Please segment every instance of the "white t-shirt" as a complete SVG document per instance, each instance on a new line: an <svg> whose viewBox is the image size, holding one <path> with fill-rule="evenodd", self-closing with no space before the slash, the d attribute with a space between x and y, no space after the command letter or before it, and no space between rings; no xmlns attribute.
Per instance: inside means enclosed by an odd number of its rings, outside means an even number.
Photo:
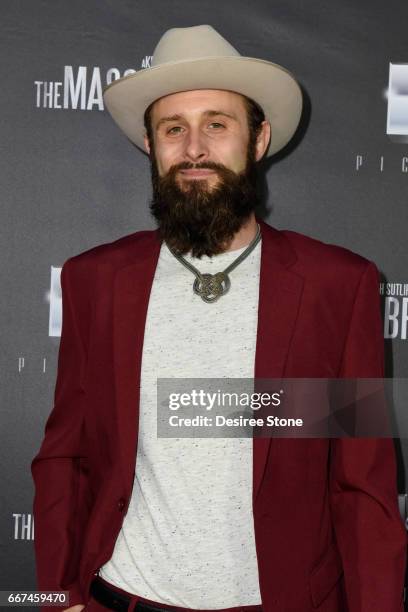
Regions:
<svg viewBox="0 0 408 612"><path fill-rule="evenodd" d="M189 608L212 609L261 604L252 509L252 438L157 438L156 380L160 377L199 378L253 378L257 328L261 242L230 274L231 286L228 293L211 304L204 302L192 289L195 276L175 258L163 242L149 300L142 357L139 429L135 477L131 500L111 558L100 570L101 578L129 592L158 602ZM202 272L214 273L224 270L246 247L211 257L193 258L190 253L183 256Z"/></svg>

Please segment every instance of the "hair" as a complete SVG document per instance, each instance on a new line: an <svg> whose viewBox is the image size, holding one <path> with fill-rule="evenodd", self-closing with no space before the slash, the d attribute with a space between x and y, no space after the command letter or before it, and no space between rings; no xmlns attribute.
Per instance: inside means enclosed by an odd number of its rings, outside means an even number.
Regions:
<svg viewBox="0 0 408 612"><path fill-rule="evenodd" d="M261 125L265 118L264 112L260 105L252 99L242 94L239 95L242 95L247 113L247 117L249 130L249 147L251 151L255 145L258 136L261 130ZM155 101L154 101L146 108L144 115L144 125L146 132L146 134L150 144L154 144L151 120L151 112Z"/></svg>

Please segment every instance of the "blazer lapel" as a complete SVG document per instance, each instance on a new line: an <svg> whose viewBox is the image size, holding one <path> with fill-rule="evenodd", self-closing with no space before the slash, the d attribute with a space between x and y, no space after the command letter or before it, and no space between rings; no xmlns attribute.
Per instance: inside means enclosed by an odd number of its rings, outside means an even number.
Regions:
<svg viewBox="0 0 408 612"><path fill-rule="evenodd" d="M296 320L303 288L303 278L288 268L296 261L297 257L287 238L280 232L257 218L260 225L262 237L257 337L255 361L255 379L280 378L284 376L285 365ZM255 437L253 439L253 503L255 503L261 484L272 439L267 437Z"/></svg>
<svg viewBox="0 0 408 612"><path fill-rule="evenodd" d="M120 452L122 456L122 471L126 490L131 491L133 485L139 425L139 412L141 365L145 325L150 293L160 251L161 242L157 230L148 233L140 245L135 244L135 251L132 262L119 269L116 274L114 281L113 327L113 343L116 407L118 422Z"/></svg>

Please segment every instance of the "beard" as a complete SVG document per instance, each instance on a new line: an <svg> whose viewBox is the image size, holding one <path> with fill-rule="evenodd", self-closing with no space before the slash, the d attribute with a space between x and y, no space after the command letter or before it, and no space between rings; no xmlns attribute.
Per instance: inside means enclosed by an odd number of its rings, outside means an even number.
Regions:
<svg viewBox="0 0 408 612"><path fill-rule="evenodd" d="M156 220L161 238L172 249L182 255L190 251L193 257L212 256L225 251L234 236L249 219L257 204L257 174L254 147L248 146L246 166L243 171L237 173L221 164L209 161L197 163L182 162L172 166L164 176L159 175L155 154L152 147L150 156L153 193L150 208L151 213ZM213 169L219 178L214 186L205 179L181 179L181 186L177 179L177 174L180 169ZM214 173L209 180L214 178Z"/></svg>

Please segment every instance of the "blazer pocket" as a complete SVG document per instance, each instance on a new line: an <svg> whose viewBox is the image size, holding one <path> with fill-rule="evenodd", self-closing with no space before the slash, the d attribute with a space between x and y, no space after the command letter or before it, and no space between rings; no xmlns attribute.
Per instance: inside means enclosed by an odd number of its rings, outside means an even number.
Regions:
<svg viewBox="0 0 408 612"><path fill-rule="evenodd" d="M343 569L341 559L336 544L332 542L324 557L311 572L309 578L309 583L313 607L317 608L324 600L338 581L343 573Z"/></svg>

